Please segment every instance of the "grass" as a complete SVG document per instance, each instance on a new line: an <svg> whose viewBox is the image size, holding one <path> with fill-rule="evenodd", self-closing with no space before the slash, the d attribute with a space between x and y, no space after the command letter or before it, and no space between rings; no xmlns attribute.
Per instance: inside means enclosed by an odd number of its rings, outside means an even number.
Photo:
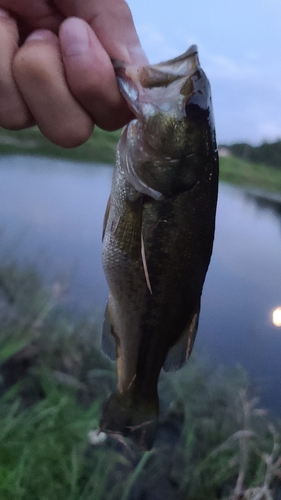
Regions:
<svg viewBox="0 0 281 500"><path fill-rule="evenodd" d="M193 355L186 367L173 374L162 374L159 386L162 409L158 435L152 452L141 452L132 442L108 438L99 444L89 433L98 427L102 406L116 384L115 367L100 353L98 330L94 320L88 317L73 320L60 304L58 294L55 298L51 288L47 289L34 269L20 269L14 263L1 267L0 278L0 413L1 417L0 438L0 498L4 500L91 500L137 500L163 498L167 500L205 500L272 499L274 489L281 478L281 426L278 419L269 417L265 410L260 409L247 375L241 368L230 371L223 368L214 368L204 360Z"/></svg>
<svg viewBox="0 0 281 500"><path fill-rule="evenodd" d="M71 149L66 149L55 145L43 136L37 127L13 132L0 128L0 155L15 154L37 156L44 156L62 159L92 163L107 163L112 164L115 160L115 149L121 131L111 132L104 132L96 126L91 137L86 143L79 147Z"/></svg>
<svg viewBox="0 0 281 500"><path fill-rule="evenodd" d="M238 185L256 187L277 192L281 192L281 169L274 168L261 163L251 163L235 157L222 157L220 160L220 179L224 181Z"/></svg>
<svg viewBox="0 0 281 500"><path fill-rule="evenodd" d="M0 460L0 486L1 498L10 499L25 499L29 498L52 499L76 498L79 470L83 462L83 447L85 447L85 427L89 426L89 421L95 417L95 408L83 412L73 401L73 396L46 384L42 384L45 390L42 395L44 399L36 403L28 409L21 408L21 400L17 399L9 405L2 404L2 426L0 434L1 449Z"/></svg>
<svg viewBox="0 0 281 500"><path fill-rule="evenodd" d="M274 477L280 477L281 471L280 450L280 427L278 432L267 420L267 412L258 407L258 399L254 397L246 374L240 367L231 372L221 368L211 371L209 366L196 361L196 365L186 378L180 371L173 377L172 384L181 402L185 399L189 402L183 404L184 422L182 434L177 453L177 459L172 473L174 480L179 482L181 491L188 492L188 500L222 499L237 500L243 498L272 498L272 492L269 484L274 482ZM268 476L266 471L267 463L275 463L275 470L270 472L270 482L265 486Z"/></svg>

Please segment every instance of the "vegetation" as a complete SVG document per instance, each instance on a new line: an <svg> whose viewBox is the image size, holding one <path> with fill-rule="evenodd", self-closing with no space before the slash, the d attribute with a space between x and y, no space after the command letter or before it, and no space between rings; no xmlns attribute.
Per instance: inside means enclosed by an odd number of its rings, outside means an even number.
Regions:
<svg viewBox="0 0 281 500"><path fill-rule="evenodd" d="M267 165L275 168L281 171L281 140L271 143L265 142L258 146L252 146L246 143L238 143L228 146L224 146L235 156L243 159L250 162L266 164Z"/></svg>
<svg viewBox="0 0 281 500"><path fill-rule="evenodd" d="M220 157L220 179L227 182L239 185L246 186L256 187L272 191L281 192L281 169L279 170L261 163L251 163L245 160L232 156L228 157Z"/></svg>
<svg viewBox="0 0 281 500"><path fill-rule="evenodd" d="M271 423L265 410L260 409L246 375L240 367L230 372L222 368L214 369L207 363L193 355L186 367L173 374L163 374L160 381L160 394L162 409L158 435L153 450L149 452L141 451L129 440L111 438L96 434L102 406L116 384L115 367L100 352L97 326L92 318L72 319L60 303L60 287L58 282L47 290L43 285L38 274L32 269L20 269L14 264L8 264L0 269L0 412L1 418L0 441L0 498L7 500L91 500L139 500L164 498L168 500L205 500L272 499L281 477L281 423L276 419Z"/></svg>
<svg viewBox="0 0 281 500"><path fill-rule="evenodd" d="M69 159L73 161L95 163L106 163L113 164L115 160L115 155L116 145L121 131L111 132L105 132L96 127L91 138L87 142L78 148L70 149L64 149L54 145L44 137L36 127L35 128L12 132L0 128L0 155L9 154L14 154L39 155L51 157ZM224 181L240 185L248 185L274 191L281 192L281 141L271 144L265 143L259 147L255 148L246 144L235 144L226 148L234 155L227 157L220 157L220 178Z"/></svg>
<svg viewBox="0 0 281 500"><path fill-rule="evenodd" d="M271 143L264 143L259 146L254 147L246 143L239 143L228 146L221 146L221 148L229 151L230 155L221 157L220 161L221 179L235 184L261 188L272 191L281 192L281 140Z"/></svg>
<svg viewBox="0 0 281 500"><path fill-rule="evenodd" d="M95 126L93 134L87 142L81 146L73 149L66 149L55 145L43 136L37 127L32 128L18 131L10 131L0 128L0 155L11 154L42 156L67 159L74 161L105 163L113 164L115 160L115 153L116 145L121 131L111 132L105 132Z"/></svg>

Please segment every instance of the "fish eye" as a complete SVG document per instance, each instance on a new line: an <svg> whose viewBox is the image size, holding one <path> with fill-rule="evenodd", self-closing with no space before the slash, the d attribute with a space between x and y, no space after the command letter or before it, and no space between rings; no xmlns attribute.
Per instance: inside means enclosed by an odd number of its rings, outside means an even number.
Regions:
<svg viewBox="0 0 281 500"><path fill-rule="evenodd" d="M204 118L209 115L208 114L208 109L203 108L197 103L191 99L185 103L185 112L186 116L192 119L200 119Z"/></svg>

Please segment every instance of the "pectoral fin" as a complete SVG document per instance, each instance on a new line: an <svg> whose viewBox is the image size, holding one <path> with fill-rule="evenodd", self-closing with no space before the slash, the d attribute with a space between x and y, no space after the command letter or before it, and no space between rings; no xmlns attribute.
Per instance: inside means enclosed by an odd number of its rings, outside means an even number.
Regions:
<svg viewBox="0 0 281 500"><path fill-rule="evenodd" d="M108 219L110 208L111 201L111 197L109 195L109 197L106 208L103 221L102 239L103 240L105 232Z"/></svg>
<svg viewBox="0 0 281 500"><path fill-rule="evenodd" d="M182 367L184 363L188 360L192 350L196 334L198 325L198 321L199 311L194 314L192 321L188 326L188 327L183 333L179 340L170 350L167 355L163 368L165 372L175 371Z"/></svg>
<svg viewBox="0 0 281 500"><path fill-rule="evenodd" d="M110 305L109 300L105 309L105 313L102 334L102 339L101 344L102 350L107 357L113 361L116 361L116 342L115 338L116 336L112 322L112 319L110 313Z"/></svg>

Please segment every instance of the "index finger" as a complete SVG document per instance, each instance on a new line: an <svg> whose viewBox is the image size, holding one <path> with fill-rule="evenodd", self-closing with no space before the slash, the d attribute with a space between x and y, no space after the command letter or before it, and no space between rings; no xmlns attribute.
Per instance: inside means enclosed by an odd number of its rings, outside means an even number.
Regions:
<svg viewBox="0 0 281 500"><path fill-rule="evenodd" d="M144 65L148 63L147 58L141 46L135 27L131 12L127 3L123 0L92 0L88 1L82 0L54 0L57 6L65 16L74 16L82 18L91 26L102 45L108 54L112 59L119 59L126 62L140 65Z"/></svg>

